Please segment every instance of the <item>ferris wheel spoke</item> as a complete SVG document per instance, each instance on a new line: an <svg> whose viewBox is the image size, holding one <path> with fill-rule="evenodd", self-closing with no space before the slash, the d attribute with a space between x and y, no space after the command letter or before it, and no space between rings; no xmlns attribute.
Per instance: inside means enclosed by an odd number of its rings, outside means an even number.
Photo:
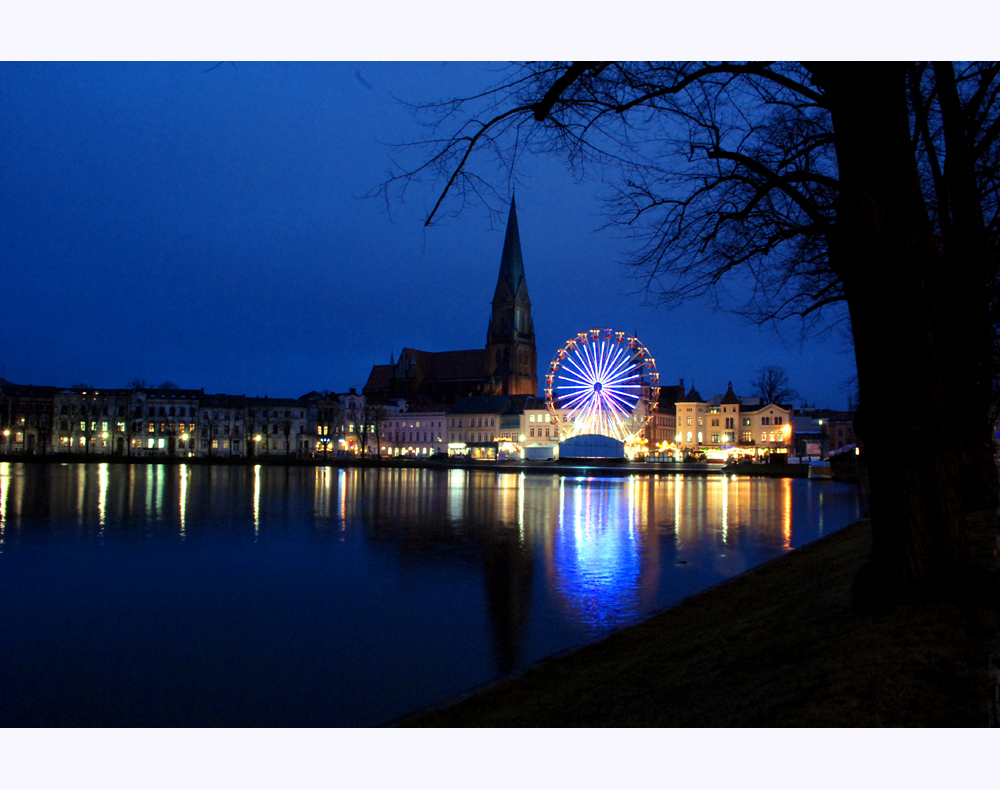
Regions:
<svg viewBox="0 0 1000 790"><path fill-rule="evenodd" d="M594 382L571 377L566 377L558 383L560 388L585 389L590 390L594 390Z"/></svg>
<svg viewBox="0 0 1000 790"><path fill-rule="evenodd" d="M592 384L596 380L591 371L584 366L581 366L574 358L570 357L566 360L567 365L570 369L565 371L564 375L568 376L573 375L580 377L580 380L585 381Z"/></svg>
<svg viewBox="0 0 1000 790"><path fill-rule="evenodd" d="M575 397L566 399L560 406L560 408L571 410L578 410L584 408L589 403L590 399L589 395L585 394L582 394Z"/></svg>
<svg viewBox="0 0 1000 790"><path fill-rule="evenodd" d="M563 381L567 384L592 388L595 381L584 376L582 377L571 370L567 375L563 377Z"/></svg>
<svg viewBox="0 0 1000 790"><path fill-rule="evenodd" d="M614 369L617 364L617 360L620 354L620 349L612 349L608 348L606 353L602 353L600 365L600 375L603 380L610 380L615 377ZM604 344L602 341L602 352L605 352Z"/></svg>
<svg viewBox="0 0 1000 790"><path fill-rule="evenodd" d="M617 414L613 412L609 412L609 430L615 434L617 438L621 439L622 437L628 433L626 426L623 420L621 420Z"/></svg>
<svg viewBox="0 0 1000 790"><path fill-rule="evenodd" d="M613 403L623 411L628 412L634 411L640 399L641 393L630 397L630 396L624 393L619 393L611 390L607 395L608 400Z"/></svg>
<svg viewBox="0 0 1000 790"><path fill-rule="evenodd" d="M603 378L608 381L618 383L627 381L634 376L634 372L630 371L627 359L617 360L614 366L610 368Z"/></svg>
<svg viewBox="0 0 1000 790"><path fill-rule="evenodd" d="M585 375L590 381L595 382L599 380L599 376L595 361L592 357L591 353L591 349L589 345L583 349L579 363L582 369L586 371Z"/></svg>
<svg viewBox="0 0 1000 790"><path fill-rule="evenodd" d="M630 354L622 353L622 349L618 349L619 352L613 361L613 366L609 374L616 377L624 372L629 370L632 366L632 358Z"/></svg>
<svg viewBox="0 0 1000 790"><path fill-rule="evenodd" d="M614 371L623 359L628 359L628 355L624 353L620 347L613 348L609 348L605 360L604 369L606 374L611 374L612 376Z"/></svg>
<svg viewBox="0 0 1000 790"><path fill-rule="evenodd" d="M565 401L570 408L577 408L591 401L594 395L593 390L588 390L572 393L566 397Z"/></svg>
<svg viewBox="0 0 1000 790"><path fill-rule="evenodd" d="M613 414L626 414L630 411L610 397L605 397L602 404L605 410Z"/></svg>

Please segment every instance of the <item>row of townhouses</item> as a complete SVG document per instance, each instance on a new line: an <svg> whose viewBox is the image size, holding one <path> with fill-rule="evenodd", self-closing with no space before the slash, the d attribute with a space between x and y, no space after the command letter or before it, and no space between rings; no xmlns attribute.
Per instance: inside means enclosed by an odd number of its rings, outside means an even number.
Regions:
<svg viewBox="0 0 1000 790"><path fill-rule="evenodd" d="M373 402L353 389L344 394L312 392L296 399L209 394L202 390L137 388L116 389L39 387L14 384L0 379L0 452L35 454L72 453L127 456L336 458L351 455L413 456L462 455L480 459L507 457L554 457L559 442L573 431L566 414L551 412L543 398L527 394L465 396L442 408L416 410L401 398ZM791 407L736 395L730 384L725 394L706 400L692 387L686 393L682 380L679 386L661 388L658 407L640 440L640 452L655 458L717 452L762 455L780 451L800 455L826 454L853 440L849 413L832 418L795 418Z"/></svg>
<svg viewBox="0 0 1000 790"><path fill-rule="evenodd" d="M47 387L16 384L0 379L0 452L33 454L78 453L105 455L192 457L241 457L264 456L310 457L318 453L334 456L369 451L368 442L377 438L364 397L353 390L344 394L314 392L297 399L208 394L204 390L135 388L116 389Z"/></svg>

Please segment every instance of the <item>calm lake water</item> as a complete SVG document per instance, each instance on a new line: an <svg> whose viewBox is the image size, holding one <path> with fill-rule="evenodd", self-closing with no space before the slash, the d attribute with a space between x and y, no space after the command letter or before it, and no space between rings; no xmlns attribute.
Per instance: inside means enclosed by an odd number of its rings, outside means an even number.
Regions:
<svg viewBox="0 0 1000 790"><path fill-rule="evenodd" d="M700 476L577 477L489 470L460 470L0 463L0 725L36 726L369 726L448 698L555 652L598 638L764 561L835 531L860 517L859 495L852 486L829 481Z"/></svg>

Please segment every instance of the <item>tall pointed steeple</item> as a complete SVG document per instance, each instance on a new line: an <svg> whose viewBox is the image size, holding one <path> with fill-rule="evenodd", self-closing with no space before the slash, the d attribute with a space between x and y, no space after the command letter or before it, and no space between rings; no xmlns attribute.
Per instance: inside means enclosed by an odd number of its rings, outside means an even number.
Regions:
<svg viewBox="0 0 1000 790"><path fill-rule="evenodd" d="M501 288L505 285L511 296L516 298L523 283L525 287L525 300L527 296L527 292L516 211L515 197L512 198L501 261L500 269L494 301L501 295Z"/></svg>
<svg viewBox="0 0 1000 790"><path fill-rule="evenodd" d="M517 220L515 201L512 197L498 278L492 305L492 314L487 334L486 385L488 391L497 394L538 394L537 371L537 358L530 300L528 295Z"/></svg>

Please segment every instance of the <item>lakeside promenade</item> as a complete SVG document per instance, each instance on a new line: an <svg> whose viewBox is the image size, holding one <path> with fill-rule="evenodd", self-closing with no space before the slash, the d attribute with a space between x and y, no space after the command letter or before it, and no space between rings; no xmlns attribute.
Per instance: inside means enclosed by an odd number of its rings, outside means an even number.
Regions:
<svg viewBox="0 0 1000 790"><path fill-rule="evenodd" d="M989 720L990 682L987 657L1000 649L1000 594L992 555L997 533L996 514L982 513L970 518L970 543L975 564L987 572L984 590L936 602L910 601L882 611L858 611L851 604L851 582L870 552L871 524L864 520L697 595L601 641L542 661L515 678L501 681L447 704L390 722L389 726L432 727L986 727Z"/></svg>

